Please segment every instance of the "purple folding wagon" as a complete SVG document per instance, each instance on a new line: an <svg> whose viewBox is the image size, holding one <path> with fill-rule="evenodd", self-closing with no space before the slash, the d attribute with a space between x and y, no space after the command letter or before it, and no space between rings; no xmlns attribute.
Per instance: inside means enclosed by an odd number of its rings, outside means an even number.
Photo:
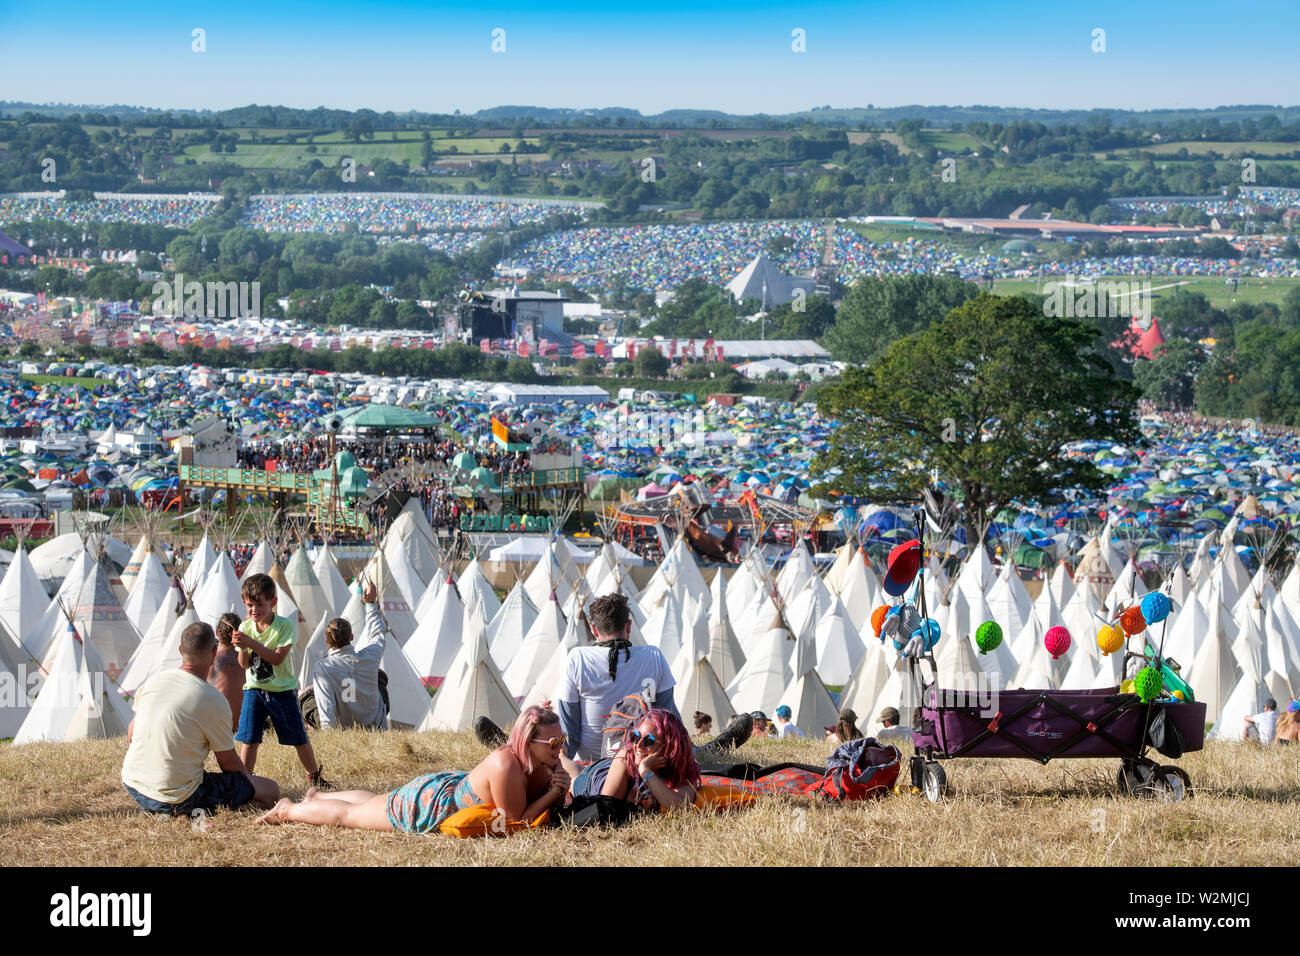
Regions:
<svg viewBox="0 0 1300 956"><path fill-rule="evenodd" d="M1136 694L1120 692L1118 687L1087 690L1050 690L1018 689L1001 691L992 707L973 693L941 689L934 680L922 686L912 734L916 754L911 759L912 783L936 803L947 791L947 776L939 760L963 757L1032 759L1044 764L1055 758L1120 757L1118 784L1121 793L1178 800L1192 795L1190 778L1180 767L1158 764L1146 755L1152 746L1171 758L1204 748L1205 703L1168 701L1142 702ZM917 687L921 685L919 662L913 660L911 669Z"/></svg>

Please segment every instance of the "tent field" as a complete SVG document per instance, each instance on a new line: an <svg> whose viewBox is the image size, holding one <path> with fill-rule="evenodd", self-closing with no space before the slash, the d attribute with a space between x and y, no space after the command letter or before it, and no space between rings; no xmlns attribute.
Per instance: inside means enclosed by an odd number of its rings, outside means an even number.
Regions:
<svg viewBox="0 0 1300 956"><path fill-rule="evenodd" d="M192 820L157 818L141 813L119 784L125 738L0 746L0 839L8 865L161 866L283 865L612 865L881 865L1288 866L1300 848L1300 824L1294 810L1297 749L1213 742L1179 761L1197 785L1196 798L1173 804L1118 796L1115 787L1116 760L1061 760L1044 767L1024 761L947 761L953 793L938 806L915 794L892 794L879 801L830 805L773 797L735 813L690 812L643 818L620 830L529 832L502 839L468 839L338 830L300 825L259 827L256 813L218 813L204 829ZM337 786L387 791L424 772L472 767L484 753L470 732L369 733L313 731L313 741L328 776ZM823 762L830 748L824 741L748 742L736 756L755 763ZM279 780L286 795L298 800L306 787L294 753L267 740L256 770Z"/></svg>

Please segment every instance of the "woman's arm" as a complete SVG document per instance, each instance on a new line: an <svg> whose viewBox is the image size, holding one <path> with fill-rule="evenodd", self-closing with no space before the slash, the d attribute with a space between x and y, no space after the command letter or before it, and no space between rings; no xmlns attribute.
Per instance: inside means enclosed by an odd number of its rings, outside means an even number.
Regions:
<svg viewBox="0 0 1300 956"><path fill-rule="evenodd" d="M486 771L488 793L478 795L487 798L486 802L502 810L510 820L530 820L563 798L567 788L552 784L541 796L529 803L527 797L527 780L522 769L511 755L497 751L485 758L482 765Z"/></svg>
<svg viewBox="0 0 1300 956"><path fill-rule="evenodd" d="M641 780L646 782L647 789L663 809L673 809L685 803L693 804L695 797L695 787L688 782L677 788L670 787L657 772L668 764L662 754L644 757L637 766Z"/></svg>
<svg viewBox="0 0 1300 956"><path fill-rule="evenodd" d="M601 795L627 800L630 786L630 776L624 763L624 759L621 755L613 758L601 790Z"/></svg>

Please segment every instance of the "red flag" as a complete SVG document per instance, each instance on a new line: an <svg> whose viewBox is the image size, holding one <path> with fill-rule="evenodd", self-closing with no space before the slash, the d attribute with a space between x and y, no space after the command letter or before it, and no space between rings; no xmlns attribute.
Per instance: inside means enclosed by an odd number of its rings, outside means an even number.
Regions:
<svg viewBox="0 0 1300 956"><path fill-rule="evenodd" d="M517 354L521 357L528 358L530 354L529 344L526 340L520 339L517 345Z"/></svg>
<svg viewBox="0 0 1300 956"><path fill-rule="evenodd" d="M490 354L491 350L490 341L487 337L480 340L480 351L485 354Z"/></svg>
<svg viewBox="0 0 1300 956"><path fill-rule="evenodd" d="M572 348L572 355L573 359L577 360L586 359L586 347L584 343L578 342Z"/></svg>

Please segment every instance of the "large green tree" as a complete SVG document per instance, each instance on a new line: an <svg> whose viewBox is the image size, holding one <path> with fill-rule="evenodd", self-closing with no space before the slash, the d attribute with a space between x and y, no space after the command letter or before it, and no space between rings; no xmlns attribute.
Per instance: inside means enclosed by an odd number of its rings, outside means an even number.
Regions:
<svg viewBox="0 0 1300 956"><path fill-rule="evenodd" d="M1156 348L1155 353L1150 360L1138 360L1134 366L1134 381L1146 397L1166 407L1175 406L1191 408L1194 403L1196 378L1205 360L1205 355L1200 346L1185 339L1174 337Z"/></svg>
<svg viewBox="0 0 1300 956"><path fill-rule="evenodd" d="M1048 318L1029 299L981 294L921 331L898 341L868 367L848 369L837 384L826 385L818 396L819 411L835 416L841 423L815 465L827 478L818 492L836 491L863 496L877 502L914 503L934 476L961 497L968 540L974 540L990 517L1012 501L1049 501L1071 487L1100 490L1107 480L1087 456L1068 456L1061 447L1072 441L1096 439L1126 442L1136 440L1135 387L1117 377L1100 345L1096 328L1079 320Z"/></svg>
<svg viewBox="0 0 1300 956"><path fill-rule="evenodd" d="M977 287L956 277L922 274L861 278L844 298L838 310L835 323L826 334L825 341L835 358L852 363L868 362L880 355L898 339L925 328L978 293Z"/></svg>

